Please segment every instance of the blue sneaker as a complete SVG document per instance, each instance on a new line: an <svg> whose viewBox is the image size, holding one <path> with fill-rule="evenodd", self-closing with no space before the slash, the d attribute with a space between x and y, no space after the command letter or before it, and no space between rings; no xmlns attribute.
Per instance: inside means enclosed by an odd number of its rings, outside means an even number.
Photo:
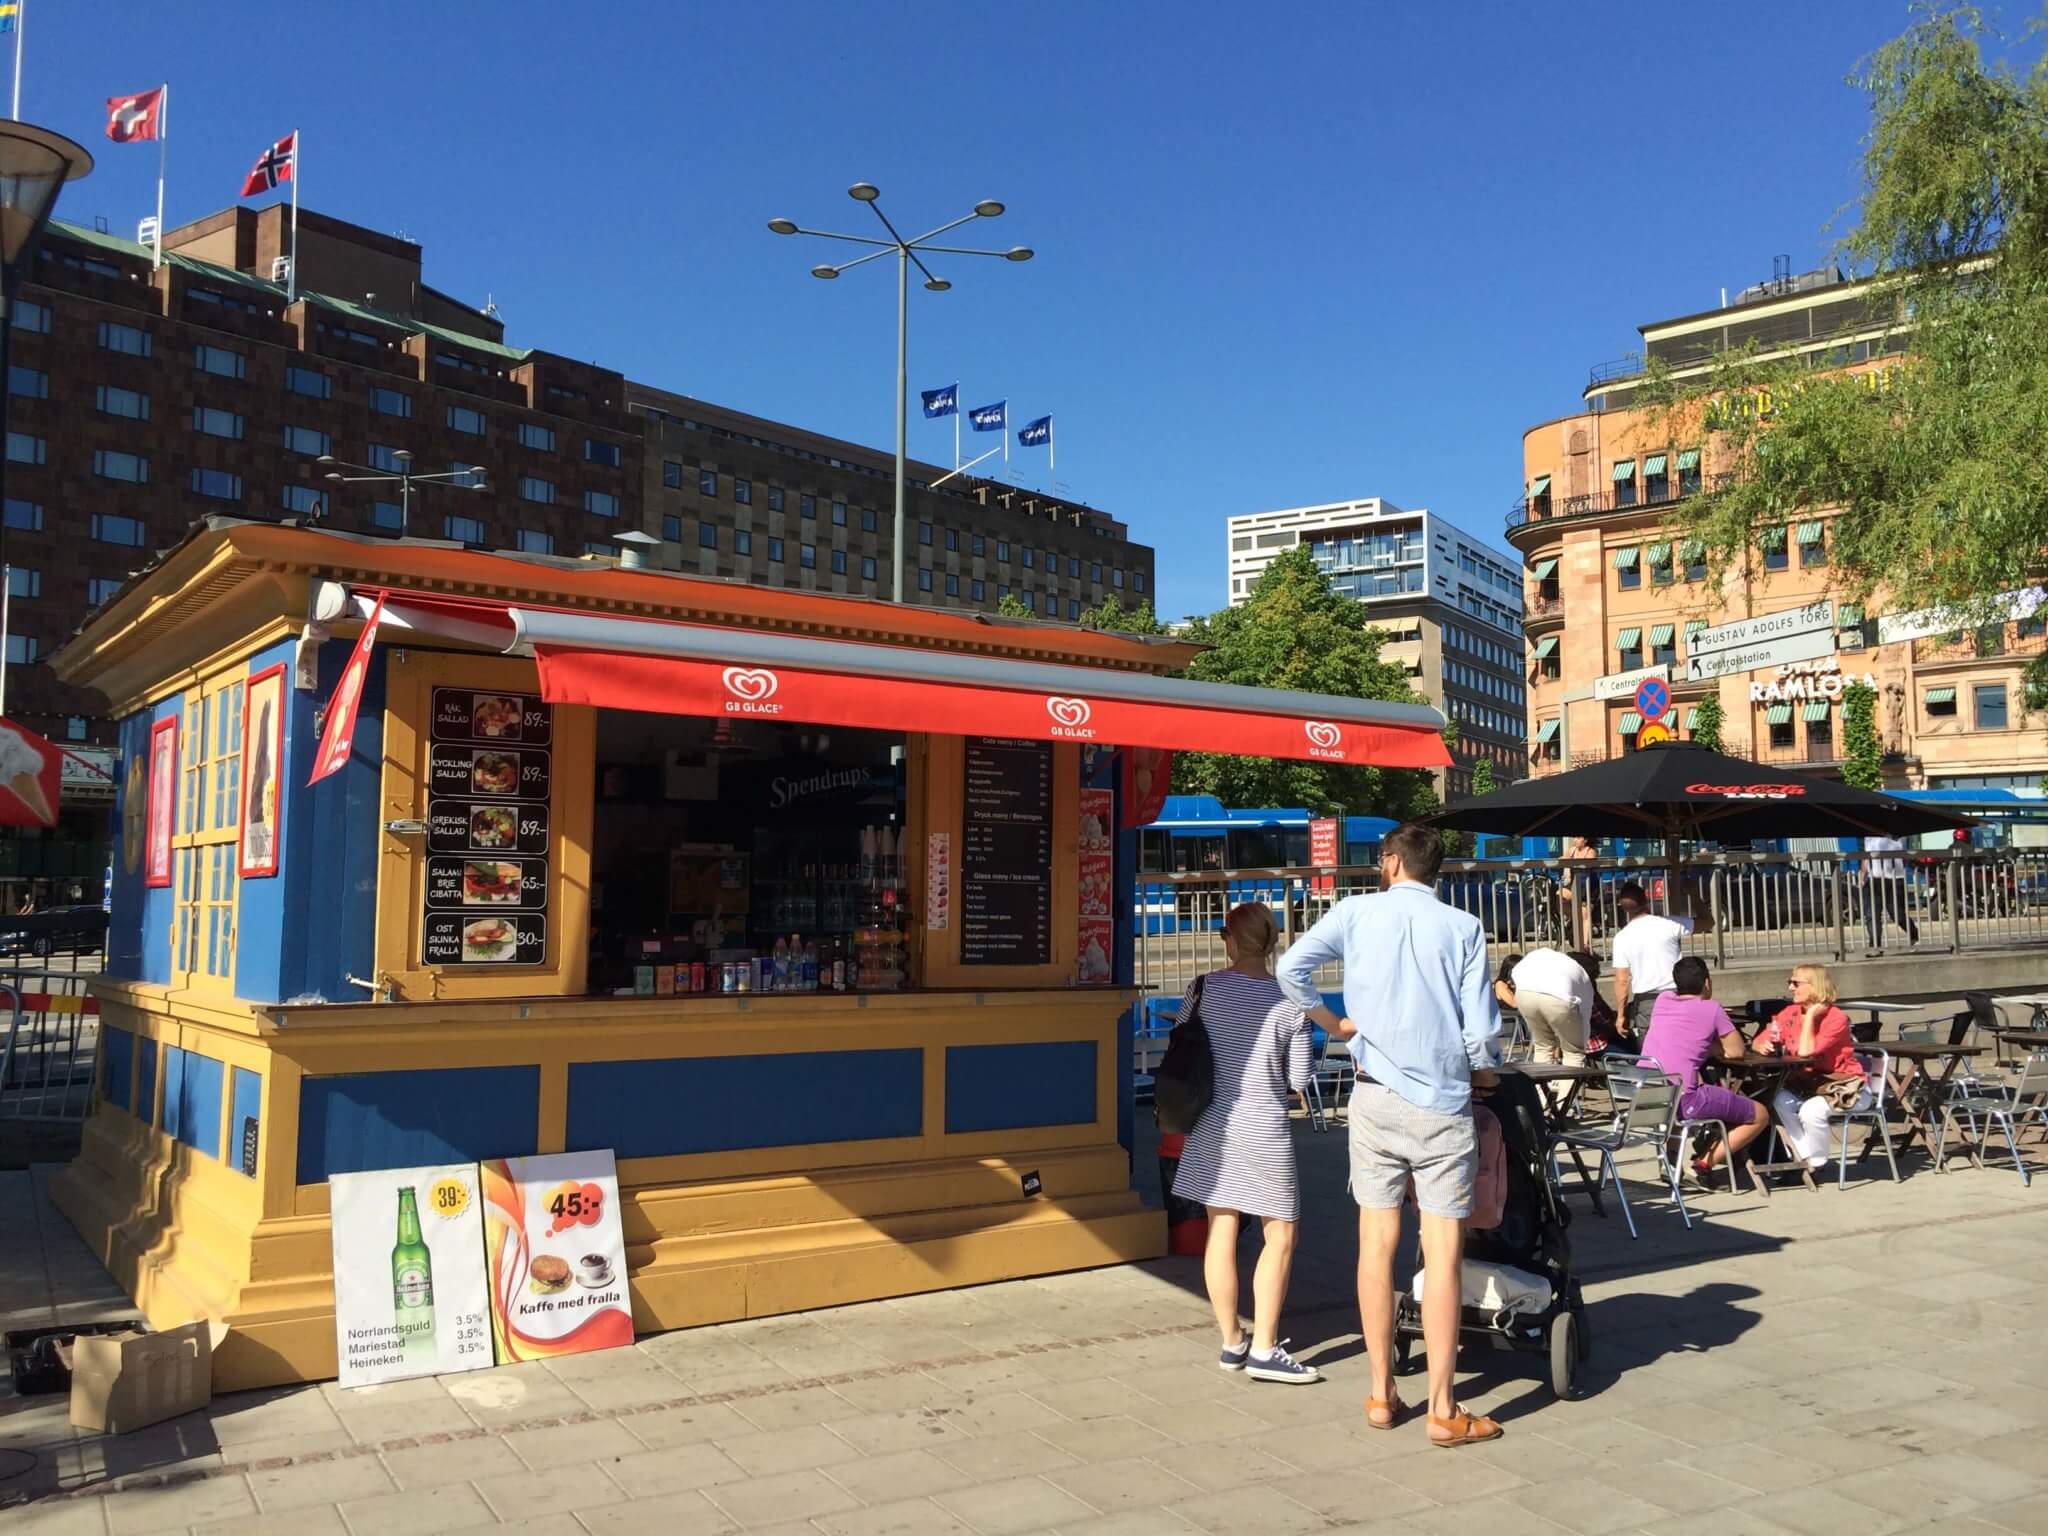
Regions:
<svg viewBox="0 0 2048 1536"><path fill-rule="evenodd" d="M1250 1340L1247 1335L1236 1348L1225 1348L1220 1351L1218 1362L1220 1369L1229 1372L1241 1371L1245 1369L1250 1350Z"/></svg>
<svg viewBox="0 0 2048 1536"><path fill-rule="evenodd" d="M1323 1380L1317 1368L1295 1361L1285 1350L1285 1341L1279 1341L1270 1353L1247 1355L1247 1374L1251 1379L1292 1384L1309 1384Z"/></svg>

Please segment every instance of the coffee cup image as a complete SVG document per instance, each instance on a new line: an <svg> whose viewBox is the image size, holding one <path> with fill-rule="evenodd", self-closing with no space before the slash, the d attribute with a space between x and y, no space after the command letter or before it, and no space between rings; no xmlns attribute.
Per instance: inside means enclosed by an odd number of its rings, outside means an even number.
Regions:
<svg viewBox="0 0 2048 1536"><path fill-rule="evenodd" d="M587 1288L597 1288L611 1283L613 1276L612 1268L607 1258L599 1254L587 1254L577 1260L575 1267L577 1281Z"/></svg>

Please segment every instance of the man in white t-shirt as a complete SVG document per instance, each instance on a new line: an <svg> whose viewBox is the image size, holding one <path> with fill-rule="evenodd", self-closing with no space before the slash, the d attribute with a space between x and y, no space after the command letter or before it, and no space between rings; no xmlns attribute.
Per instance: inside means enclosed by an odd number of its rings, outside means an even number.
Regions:
<svg viewBox="0 0 2048 1536"><path fill-rule="evenodd" d="M1881 835L1865 837L1863 844L1865 853L1864 870L1867 882L1865 913L1869 946L1874 950L1881 947L1884 919L1887 914L1907 933L1911 943L1917 945L1920 937L1917 922L1910 913L1906 863L1896 855L1904 851L1906 845L1899 839Z"/></svg>
<svg viewBox="0 0 2048 1536"><path fill-rule="evenodd" d="M1583 1065L1594 998L1593 982L1580 958L1557 949L1539 948L1523 956L1509 972L1517 1009L1529 1030L1533 1058L1541 1063L1562 1061L1569 1065Z"/></svg>
<svg viewBox="0 0 2048 1536"><path fill-rule="evenodd" d="M1674 989L1673 968L1681 956L1684 937L1710 927L1689 915L1666 917L1650 912L1648 897L1639 882L1624 883L1617 895L1617 906L1626 923L1614 936L1612 951L1616 1009L1624 1032L1640 1041L1657 995Z"/></svg>

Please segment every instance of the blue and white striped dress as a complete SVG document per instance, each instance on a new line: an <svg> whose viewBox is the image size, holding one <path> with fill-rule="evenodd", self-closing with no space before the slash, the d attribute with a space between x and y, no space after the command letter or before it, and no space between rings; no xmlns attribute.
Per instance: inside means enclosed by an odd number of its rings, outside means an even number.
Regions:
<svg viewBox="0 0 2048 1536"><path fill-rule="evenodd" d="M1204 977L1199 1007L1214 1057L1215 1095L1187 1140L1172 1191L1179 1198L1252 1216L1298 1220L1299 1196L1298 1173L1288 1117L1288 1090L1305 1088L1311 1073L1311 1038L1306 1017L1270 977L1257 977L1235 970L1219 970ZM1190 1004L1184 1000L1179 1018L1186 1019Z"/></svg>

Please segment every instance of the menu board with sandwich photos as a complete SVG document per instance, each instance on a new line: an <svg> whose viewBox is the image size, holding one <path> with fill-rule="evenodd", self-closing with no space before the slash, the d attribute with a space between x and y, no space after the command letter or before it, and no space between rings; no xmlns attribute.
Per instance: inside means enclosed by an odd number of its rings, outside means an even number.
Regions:
<svg viewBox="0 0 2048 1536"><path fill-rule="evenodd" d="M547 1358L630 1344L634 1336L614 1155L610 1149L493 1160L481 1164L495 1352L498 1363Z"/></svg>
<svg viewBox="0 0 2048 1536"><path fill-rule="evenodd" d="M550 879L549 802L552 768L552 708L534 695L442 687L433 689L429 757L428 854L424 887L422 959L426 965L540 965L546 961Z"/></svg>

